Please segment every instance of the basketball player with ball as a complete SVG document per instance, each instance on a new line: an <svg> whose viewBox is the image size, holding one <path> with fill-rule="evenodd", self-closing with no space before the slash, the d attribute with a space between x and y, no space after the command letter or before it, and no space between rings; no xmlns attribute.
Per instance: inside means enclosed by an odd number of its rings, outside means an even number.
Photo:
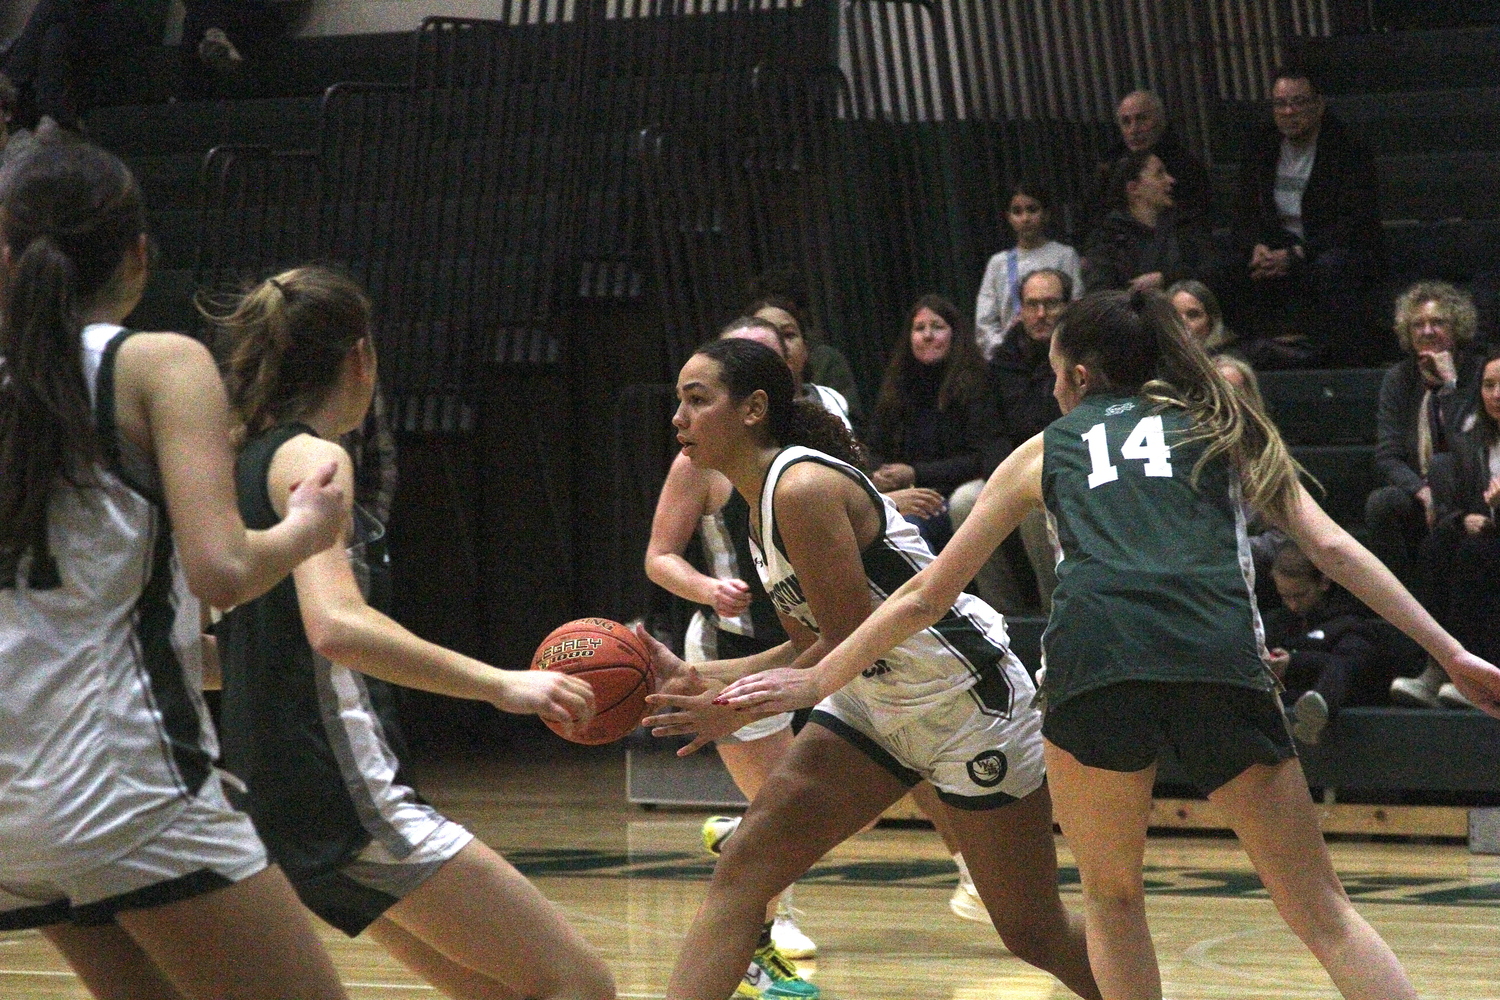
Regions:
<svg viewBox="0 0 1500 1000"><path fill-rule="evenodd" d="M799 689L796 706L816 706L811 718L754 798L736 835L728 839L666 989L667 1000L719 1000L730 995L753 996L738 982L754 949L766 902L923 779L934 785L994 925L1014 955L1052 973L1080 997L1101 997L1088 966L1083 921L1068 913L1059 898L1050 801L1044 778L1040 714L1031 703L1036 688L1008 646L1001 617L976 597L962 594L935 624L834 690ZM748 502L753 561L790 637L788 643L752 656L688 665L647 635L660 690L646 699L659 712L645 721L656 735L692 735L686 754L764 714L717 704L717 695L730 680L770 670L793 686L895 590L934 558L917 532L857 467L852 440L841 423L816 406L794 399L791 371L773 350L743 338L704 344L683 367L677 380L679 407L672 421L690 461L723 473Z"/></svg>
<svg viewBox="0 0 1500 1000"><path fill-rule="evenodd" d="M596 952L516 868L395 780L399 766L370 703L362 675L449 696L486 701L506 712L538 715L551 724L587 726L595 709L589 683L560 671L504 671L421 639L367 604L358 574L361 560L384 532L350 501L346 546L335 546L304 562L273 590L228 612L218 628L223 687L222 737L225 767L248 786L243 802L273 860L280 864L307 908L352 937L366 931L404 964L449 997L477 1000L520 997L565 1000L607 1000L616 996L613 977ZM239 504L248 527L268 528L284 518L292 485L333 461L344 498L354 497L351 460L337 441L364 421L377 380L369 301L351 280L323 268L301 267L279 274L250 291L215 320L230 398L244 428L236 472Z"/></svg>

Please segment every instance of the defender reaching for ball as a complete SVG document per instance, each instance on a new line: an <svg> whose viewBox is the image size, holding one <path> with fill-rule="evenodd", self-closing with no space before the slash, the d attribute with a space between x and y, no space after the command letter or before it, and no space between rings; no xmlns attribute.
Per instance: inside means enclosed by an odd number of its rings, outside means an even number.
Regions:
<svg viewBox="0 0 1500 1000"><path fill-rule="evenodd" d="M396 778L399 766L371 706L360 674L441 694L487 701L501 710L584 724L593 713L593 693L584 681L551 671L502 671L418 638L367 604L353 564L380 544L384 530L350 502L350 550L335 547L307 561L268 594L231 610L220 624L225 764L247 784L246 806L272 857L281 864L306 906L351 937L366 930L398 959L449 996L473 1000L524 997L602 1000L616 996L612 977L600 958L532 884L490 848L422 802ZM324 463L338 462L337 483L353 497L351 462L337 440L364 420L377 380L368 301L354 282L321 268L303 267L274 276L244 296L230 313L214 317L221 336L229 394L246 434L237 463L239 506L248 525L267 528L283 518L290 486Z"/></svg>
<svg viewBox="0 0 1500 1000"><path fill-rule="evenodd" d="M670 1000L719 1000L732 994L752 954L767 902L833 847L868 823L924 777L936 787L981 896L1008 948L1019 957L1053 973L1082 997L1100 997L1088 968L1082 921L1071 919L1059 899L1050 805L1041 762L1040 715L1029 705L1035 688L1008 647L1002 618L982 602L968 595L956 599L943 621L824 699L755 796L737 833L726 841L707 896L690 930L667 989ZM695 734L687 752L740 727L755 716L712 703L723 682L758 670L814 664L865 619L877 603L933 558L919 534L848 460L851 441L841 423L812 404L794 401L791 371L773 351L749 340L729 338L702 346L678 375L677 435L690 461L724 473L749 503L752 556L791 640L753 656L688 666L650 639L662 690L647 702L681 710L645 719L658 735Z"/></svg>
<svg viewBox="0 0 1500 1000"><path fill-rule="evenodd" d="M1286 531L1321 569L1422 645L1478 706L1500 716L1500 670L1467 652L1431 618L1381 563L1328 517L1307 493L1274 425L1230 387L1160 294L1103 291L1071 305L1053 336L1050 358L1063 417L1016 450L991 476L971 516L936 560L912 578L818 665L791 678L786 670L741 680L720 693L725 703L761 712L800 705L804 688L832 688L882 660L888 649L929 628L987 557L1031 510L1043 505L1054 520L1064 556L1046 634L1046 760L1061 825L1078 862L1086 907L1090 957L1097 980L1111 1000L1161 1000L1162 984L1144 908L1143 861L1157 756L1168 743L1238 835L1281 915L1321 962L1345 998L1388 1000L1417 996L1394 954L1353 907L1334 870L1270 674L1255 603L1244 511L1247 505Z"/></svg>

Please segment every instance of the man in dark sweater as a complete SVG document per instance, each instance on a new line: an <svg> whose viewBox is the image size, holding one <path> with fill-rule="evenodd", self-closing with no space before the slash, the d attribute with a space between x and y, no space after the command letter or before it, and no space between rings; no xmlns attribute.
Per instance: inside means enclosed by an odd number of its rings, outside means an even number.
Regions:
<svg viewBox="0 0 1500 1000"><path fill-rule="evenodd" d="M1380 290L1386 263L1377 178L1371 153L1326 108L1325 99L1305 69L1287 68L1278 72L1273 89L1274 128L1265 128L1249 143L1241 171L1232 240L1239 260L1233 296L1234 329L1266 343L1250 357L1257 367L1287 367L1303 364L1357 365L1375 362L1389 354L1388 338L1379 328Z"/></svg>

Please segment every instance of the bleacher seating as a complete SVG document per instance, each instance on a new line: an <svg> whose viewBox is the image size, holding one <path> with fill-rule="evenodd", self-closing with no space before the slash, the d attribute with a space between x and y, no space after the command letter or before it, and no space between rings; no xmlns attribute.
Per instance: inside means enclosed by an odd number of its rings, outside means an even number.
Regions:
<svg viewBox="0 0 1500 1000"><path fill-rule="evenodd" d="M683 128L669 134L664 113L590 135L595 163L609 166L580 196L586 212L566 279L540 293L611 303L648 301L658 291L664 312L681 289L646 290L650 283L648 222L681 241L675 266L698 267L740 219L719 215L722 203L674 193L682 218L650 218L649 186L637 187L644 167L679 171L647 180L674 183L698 170L734 170L757 181L746 197L778 199L776 216L754 217L758 238L787 235L773 223L790 219L819 167L849 170L848 186L819 196L860 201L859 210L901 216L900 184L924 185L922 210L936 221L951 196L971 247L922 246L924 275L962 270L987 251L979 245L985 180L1015 170L1035 143L1066 128L1050 121L928 123L847 121L843 124L871 155L830 166L817 162L818 148L801 141L754 141L715 161L690 146L698 137ZM1422 276L1465 282L1500 265L1500 187L1491 182L1500 160L1500 31L1469 30L1316 40L1308 53L1326 67L1331 106L1376 151L1394 289ZM410 84L415 51L410 34L288 39L268 45L237 74L214 82L201 99L177 99L179 54L163 48L135 54L84 121L92 138L126 155L145 189L153 233L162 252L145 301L130 322L142 327L192 329L197 325L190 303L199 249L200 175L205 152L223 144L256 144L282 150L319 148L323 92L340 81ZM1356 709L1307 760L1316 780L1331 787L1358 788L1385 775L1403 787L1463 792L1497 791L1468 765L1494 753L1500 727L1469 713ZM1365 496L1374 485L1374 419L1381 369L1265 373L1261 388L1295 455L1327 491L1322 501L1340 522L1358 532ZM1209 149L1220 198L1231 192L1244 128L1269 116L1264 104L1221 102L1210 114ZM1075 174L1113 136L1111 123L1067 123L1074 132L1046 164L1059 175ZM392 230L391 201L374 197L340 204L339 212L358 217L368 235ZM938 137L955 164L1008 157L983 169L940 171L911 154ZM830 268L876 288L858 294L897 294L852 272L858 256L842 245L809 249L807 261L826 251ZM557 358L559 342L551 331L515 330L516 356ZM862 260L877 272L905 251L871 225ZM1020 618L1010 629L1023 658L1034 656L1043 622ZM662 88L663 107L687 106L707 92L697 77L684 73L679 100ZM610 580L625 580L639 565L639 554L618 545ZM429 263L445 268L500 267L495 257L456 255ZM610 101L636 102L642 81L621 73ZM884 328L858 331L875 345L853 352L856 362L883 352ZM516 287L531 280L521 262L507 257L502 266ZM436 218L464 214L466 203L428 205ZM840 307L851 307L852 291L823 292ZM434 308L444 307L445 288L433 287ZM551 221L538 221L535 231L552 237ZM1447 768L1442 759L1462 754L1463 763ZM813 239L815 226L786 242ZM738 295L726 280L716 295Z"/></svg>

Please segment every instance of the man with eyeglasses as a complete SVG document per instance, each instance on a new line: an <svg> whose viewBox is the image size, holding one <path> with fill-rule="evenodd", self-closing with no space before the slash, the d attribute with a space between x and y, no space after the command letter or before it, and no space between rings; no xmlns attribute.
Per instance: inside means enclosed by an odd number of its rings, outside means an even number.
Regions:
<svg viewBox="0 0 1500 1000"><path fill-rule="evenodd" d="M1302 364L1350 365L1377 361L1389 352L1376 317L1379 287L1386 265L1375 168L1369 152L1328 110L1320 89L1306 68L1287 67L1277 72L1272 93L1273 128L1267 128L1250 143L1242 165L1234 237L1242 268L1233 301L1237 328L1261 341L1252 361L1259 367L1292 367Z"/></svg>
<svg viewBox="0 0 1500 1000"><path fill-rule="evenodd" d="M1062 414L1053 395L1054 376L1047 357L1053 334L1073 292L1072 278L1060 269L1044 268L1028 272L1019 283L1020 331L1001 342L989 364L989 385L998 410L1001 432L1014 445L1028 440ZM1052 592L1056 585L1055 558L1047 532L1045 516L1038 509L1022 523L1017 533L995 553L978 578L982 596L986 588L1013 612L1049 611Z"/></svg>

